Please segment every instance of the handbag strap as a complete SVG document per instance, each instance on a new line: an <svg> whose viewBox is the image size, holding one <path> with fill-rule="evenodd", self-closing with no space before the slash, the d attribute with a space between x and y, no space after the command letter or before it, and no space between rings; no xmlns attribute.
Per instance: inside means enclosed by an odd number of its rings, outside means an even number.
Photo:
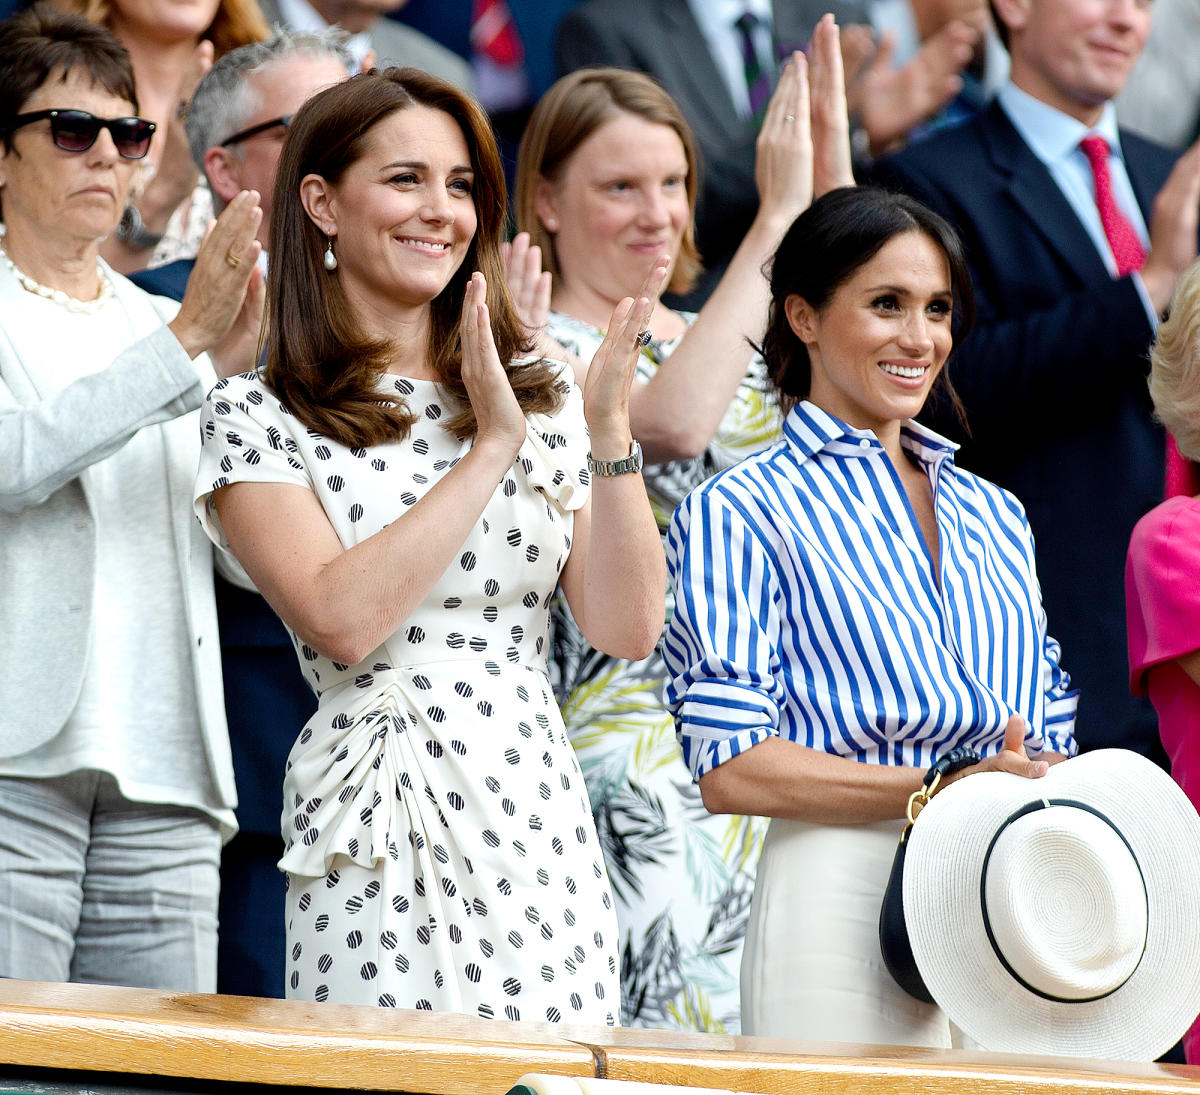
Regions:
<svg viewBox="0 0 1200 1095"><path fill-rule="evenodd" d="M921 787L910 796L906 812L907 822L905 833L911 827L920 811L939 788L943 778L966 767L979 763L981 758L977 751L969 745L959 745L938 757L926 772Z"/></svg>

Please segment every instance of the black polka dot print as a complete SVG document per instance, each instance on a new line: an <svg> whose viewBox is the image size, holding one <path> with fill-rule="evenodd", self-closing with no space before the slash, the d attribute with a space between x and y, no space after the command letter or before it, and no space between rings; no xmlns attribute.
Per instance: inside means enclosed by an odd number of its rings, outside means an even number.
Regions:
<svg viewBox="0 0 1200 1095"><path fill-rule="evenodd" d="M586 438L578 389L572 387L565 407L553 416L530 416L527 440L472 531L420 607L383 644L357 665L339 665L297 640L299 663L321 698L317 714L297 734L284 785L289 996L296 999L463 1012L492 1018L613 1023L618 1003L616 924L601 856L582 779L546 678L548 607L573 529L571 512L586 500ZM404 442L353 451L306 429L251 375L232 379L204 411L201 477L208 483L249 481L297 484L314 492L347 549L405 516L462 458L472 442L456 440L441 426L458 411L432 382L385 376L380 387L407 400L418 419ZM200 504L208 533L221 542L214 515Z"/></svg>

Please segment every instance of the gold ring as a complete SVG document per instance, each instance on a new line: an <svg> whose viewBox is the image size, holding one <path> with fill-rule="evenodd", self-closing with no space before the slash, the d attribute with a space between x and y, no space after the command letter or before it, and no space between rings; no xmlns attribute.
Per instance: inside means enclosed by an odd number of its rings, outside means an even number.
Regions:
<svg viewBox="0 0 1200 1095"><path fill-rule="evenodd" d="M225 254L225 260L228 265L233 268L240 266L241 260L230 251Z"/></svg>
<svg viewBox="0 0 1200 1095"><path fill-rule="evenodd" d="M636 343L643 347L647 346L651 340L651 333L648 331L641 331L636 337Z"/></svg>

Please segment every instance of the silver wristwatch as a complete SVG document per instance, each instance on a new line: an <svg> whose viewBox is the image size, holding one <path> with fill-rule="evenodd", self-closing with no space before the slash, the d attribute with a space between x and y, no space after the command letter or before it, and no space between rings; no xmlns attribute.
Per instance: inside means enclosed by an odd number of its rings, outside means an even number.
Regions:
<svg viewBox="0 0 1200 1095"><path fill-rule="evenodd" d="M614 460L594 460L589 452L587 462L588 470L594 477L612 477L624 474L640 472L643 466L643 458L641 446L637 440L632 440L630 454L625 458Z"/></svg>
<svg viewBox="0 0 1200 1095"><path fill-rule="evenodd" d="M145 225L137 207L131 203L126 206L114 234L117 239L135 250L146 249L156 246L162 238L162 234L153 233Z"/></svg>

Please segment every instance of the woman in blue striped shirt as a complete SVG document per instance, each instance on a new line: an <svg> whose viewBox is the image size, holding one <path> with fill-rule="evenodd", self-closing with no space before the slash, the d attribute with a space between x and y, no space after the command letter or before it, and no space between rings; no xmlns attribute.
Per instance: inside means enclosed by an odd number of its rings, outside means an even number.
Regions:
<svg viewBox="0 0 1200 1095"><path fill-rule="evenodd" d="M1014 497L955 466L952 444L913 421L934 388L953 399L943 374L955 337L970 325L974 303L960 244L947 223L907 197L860 189L833 191L817 201L794 223L773 260L771 319L762 350L787 415L779 444L717 476L688 496L673 518L667 551L678 604L666 638L667 692L687 761L709 811L764 815L772 819L760 866L742 970L743 1030L748 1033L848 1041L947 1046L960 1043L941 1010L905 995L884 969L876 936L880 902L909 797L937 756L958 745L971 744L985 759L961 773L999 769L1035 778L1076 750L1072 735L1076 698L1046 630L1029 528Z"/></svg>

